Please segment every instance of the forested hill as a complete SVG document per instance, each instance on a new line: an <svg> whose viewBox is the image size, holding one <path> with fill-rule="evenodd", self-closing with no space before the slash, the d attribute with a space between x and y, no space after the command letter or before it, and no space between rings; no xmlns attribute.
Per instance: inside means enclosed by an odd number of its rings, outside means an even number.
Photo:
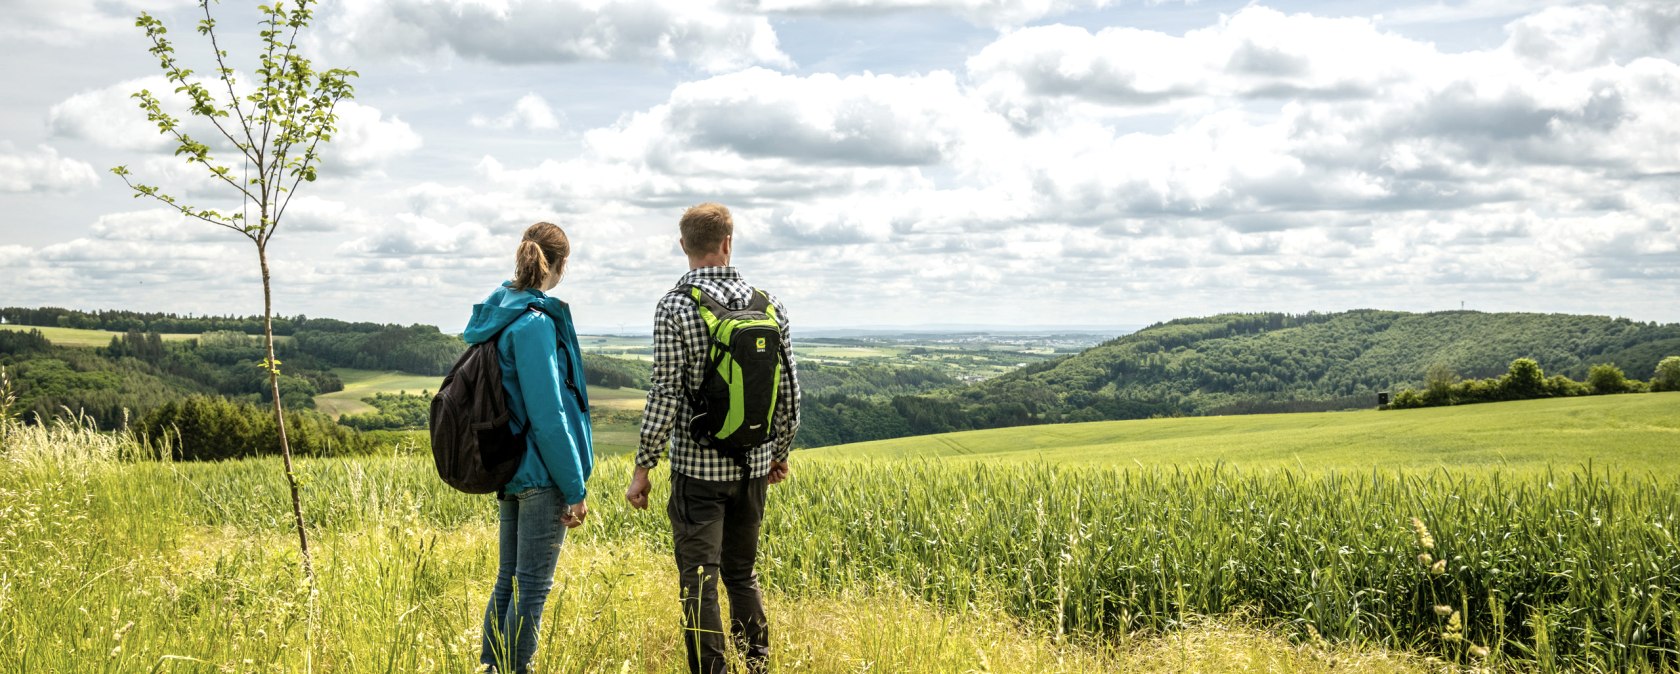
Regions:
<svg viewBox="0 0 1680 674"><path fill-rule="evenodd" d="M1650 378L1657 362L1667 355L1680 355L1680 324L1643 323L1597 316L1459 311L1422 314L1371 310L1319 314L1232 314L1168 321L1104 343L1077 355L1024 368L971 387L880 401L841 397L806 406L815 445L909 435L1032 424L1188 415L1320 410L1375 406L1377 392L1422 384L1429 366L1443 363L1462 377L1490 377L1504 372L1514 358L1534 358L1547 373L1582 379L1593 364L1613 363L1635 378Z"/></svg>

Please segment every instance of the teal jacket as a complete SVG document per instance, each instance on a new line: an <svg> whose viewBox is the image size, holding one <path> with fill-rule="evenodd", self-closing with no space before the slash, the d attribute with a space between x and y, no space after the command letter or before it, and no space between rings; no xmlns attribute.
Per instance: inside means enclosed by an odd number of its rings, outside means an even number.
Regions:
<svg viewBox="0 0 1680 674"><path fill-rule="evenodd" d="M532 488L557 487L568 505L583 501L587 495L586 483L593 469L592 433L582 358L568 304L535 289L515 290L506 282L475 307L463 335L468 344L482 343L499 334L497 345L514 431L525 434L526 452L519 469L502 492L514 495Z"/></svg>

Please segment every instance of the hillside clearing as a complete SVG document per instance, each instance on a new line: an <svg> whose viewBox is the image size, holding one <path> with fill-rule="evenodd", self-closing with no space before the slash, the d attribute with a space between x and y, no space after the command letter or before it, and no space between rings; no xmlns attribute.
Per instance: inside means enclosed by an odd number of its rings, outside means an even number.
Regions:
<svg viewBox="0 0 1680 674"><path fill-rule="evenodd" d="M344 386L340 391L319 395L314 398L317 410L336 418L345 414L360 414L377 411L361 399L380 393L393 394L403 392L419 395L423 392L436 392L444 378L440 376L416 375L393 371L379 371L344 368L335 368L331 371L338 375Z"/></svg>
<svg viewBox="0 0 1680 674"><path fill-rule="evenodd" d="M56 345L70 347L102 347L109 346L112 339L128 333L91 329L83 329L56 327L45 327L11 324L0 324L0 330L13 330L25 332L36 330L40 331L44 337ZM199 338L199 334L177 333L166 333L159 336L165 341L184 341ZM283 342L290 337L276 336L276 342Z"/></svg>

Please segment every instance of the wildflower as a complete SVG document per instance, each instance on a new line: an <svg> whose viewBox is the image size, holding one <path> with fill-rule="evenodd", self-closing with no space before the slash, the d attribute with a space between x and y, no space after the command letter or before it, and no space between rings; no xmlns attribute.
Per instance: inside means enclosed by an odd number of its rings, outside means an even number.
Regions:
<svg viewBox="0 0 1680 674"><path fill-rule="evenodd" d="M1489 654L1489 649L1483 646L1472 646L1469 650L1471 655L1477 658L1486 658Z"/></svg>
<svg viewBox="0 0 1680 674"><path fill-rule="evenodd" d="M1430 567L1429 572L1433 575L1441 575L1445 573L1447 560L1442 559L1437 561Z"/></svg>
<svg viewBox="0 0 1680 674"><path fill-rule="evenodd" d="M1433 562L1433 558L1428 552L1418 554L1418 560L1421 566L1428 568Z"/></svg>
<svg viewBox="0 0 1680 674"><path fill-rule="evenodd" d="M1449 617L1454 611L1453 607L1446 605L1434 605L1434 611L1438 617Z"/></svg>
<svg viewBox="0 0 1680 674"><path fill-rule="evenodd" d="M1411 522L1420 547L1426 550L1434 549L1434 539L1424 523L1420 518L1412 517Z"/></svg>

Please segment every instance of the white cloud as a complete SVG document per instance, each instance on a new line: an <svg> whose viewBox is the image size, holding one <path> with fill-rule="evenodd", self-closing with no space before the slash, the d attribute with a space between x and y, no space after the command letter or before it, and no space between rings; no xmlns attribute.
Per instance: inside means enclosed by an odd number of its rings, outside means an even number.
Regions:
<svg viewBox="0 0 1680 674"><path fill-rule="evenodd" d="M0 0L6 20L0 23L0 37L58 45L84 45L114 33L139 30L134 27L135 17L144 11L155 13L192 6L192 0L54 0L47 2L36 0Z"/></svg>
<svg viewBox="0 0 1680 674"><path fill-rule="evenodd" d="M565 202L623 200L646 206L688 205L704 199L730 199L742 204L798 201L815 195L890 194L932 186L919 167L940 165L976 152L992 139L1008 134L1008 127L962 91L953 74L942 72L906 77L866 74L843 77L827 74L799 77L756 68L679 85L666 102L584 135L585 155L565 161L545 161L534 167L510 169L492 158L480 163L480 172L490 183L509 186L531 197Z"/></svg>
<svg viewBox="0 0 1680 674"><path fill-rule="evenodd" d="M97 240L112 242L164 242L195 243L237 241L238 235L224 228L184 216L177 211L163 208L112 213L100 216L93 225L93 231Z"/></svg>
<svg viewBox="0 0 1680 674"><path fill-rule="evenodd" d="M952 12L976 23L1000 26L1015 26L1042 18L1079 10L1098 9L1116 4L1116 0L740 0L739 5L756 11L804 14L847 14L889 12L911 10L931 10Z"/></svg>
<svg viewBox="0 0 1680 674"><path fill-rule="evenodd" d="M338 254L346 255L386 258L398 260L411 256L447 256L457 258L485 258L500 250L495 244L496 240L485 226L475 223L459 223L451 225L429 219L406 214L397 214L388 221L375 225L366 235L346 242L338 248Z"/></svg>
<svg viewBox="0 0 1680 674"><path fill-rule="evenodd" d="M505 63L543 63L588 61L685 62L712 72L724 72L755 64L790 67L793 63L778 47L776 35L767 17L745 15L707 0L636 0L606 3L593 0L497 0L373 0L342 5L325 17L326 45L359 54L425 58L441 53Z"/></svg>
<svg viewBox="0 0 1680 674"><path fill-rule="evenodd" d="M206 189L205 178L198 167L184 167L184 161L167 153L176 144L172 137L162 134L131 95L144 89L159 97L164 111L175 116L193 139L213 147L213 158L238 171L237 152L224 136L204 120L188 115L182 96L173 93L176 86L161 76L149 76L77 93L49 108L48 125L57 136L88 141L110 149L159 153L167 162L148 162L144 168L166 171L166 177L188 181L188 189ZM372 106L342 100L335 110L338 117L336 135L322 152L329 161L340 162L354 170L376 168L387 161L418 149L423 141L409 124ZM225 99L213 82L206 82L212 96L219 101ZM230 133L239 133L236 119L223 119ZM239 76L241 95L247 87ZM141 174L141 181L153 179Z"/></svg>
<svg viewBox="0 0 1680 674"><path fill-rule="evenodd" d="M162 76L149 76L77 93L51 107L48 112L48 125L56 136L86 140L108 148L126 150L160 150L170 146L170 139L162 135L156 125L148 120L132 95L143 90L162 96L164 110L180 119L186 117L186 108L173 96L164 96L176 87ZM193 126L187 131L206 143L214 139L205 136L205 130Z"/></svg>
<svg viewBox="0 0 1680 674"><path fill-rule="evenodd" d="M517 100L510 111L494 118L474 114L468 122L472 127L495 129L520 129L534 131L552 130L560 128L560 120L544 98L534 93L528 93Z"/></svg>
<svg viewBox="0 0 1680 674"><path fill-rule="evenodd" d="M282 216L281 227L289 231L312 233L316 234L349 230L353 231L374 221L368 213L345 202L313 196L297 196L288 203Z"/></svg>
<svg viewBox="0 0 1680 674"><path fill-rule="evenodd" d="M422 138L411 126L394 115L387 117L378 108L344 100L336 109L338 116L337 131L330 145L322 152L327 162L341 162L350 167L360 169L377 167L392 159L411 153L422 146Z"/></svg>
<svg viewBox="0 0 1680 674"><path fill-rule="evenodd" d="M55 148L41 144L33 152L17 153L6 151L10 148L0 148L0 192L65 192L96 186L99 181L98 175L90 164L75 159L60 156Z"/></svg>
<svg viewBox="0 0 1680 674"><path fill-rule="evenodd" d="M1370 20L1292 15L1254 5L1223 19L1217 26L1190 31L1182 36L1124 27L1106 28L1093 33L1081 28L1057 25L1022 29L1005 35L968 60L969 77L993 106L1021 128L1036 128L1047 114L1148 114L1207 111L1209 100L1332 100L1386 96L1395 85L1441 68L1443 60L1433 47L1378 30Z"/></svg>

